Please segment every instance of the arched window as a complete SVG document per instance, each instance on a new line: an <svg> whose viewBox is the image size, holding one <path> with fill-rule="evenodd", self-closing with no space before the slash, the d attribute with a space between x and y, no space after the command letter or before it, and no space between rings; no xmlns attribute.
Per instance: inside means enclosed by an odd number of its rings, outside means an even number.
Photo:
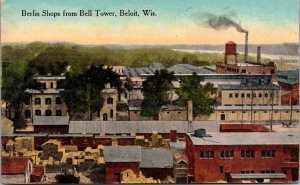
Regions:
<svg viewBox="0 0 300 185"><path fill-rule="evenodd" d="M110 117L113 118L113 109L110 109Z"/></svg>
<svg viewBox="0 0 300 185"><path fill-rule="evenodd" d="M45 100L45 104L50 105L51 103L51 98L46 98Z"/></svg>
<svg viewBox="0 0 300 185"><path fill-rule="evenodd" d="M56 104L62 104L62 101L60 97L56 97Z"/></svg>
<svg viewBox="0 0 300 185"><path fill-rule="evenodd" d="M103 121L107 121L108 117L107 119L107 114L105 114L107 113L103 114Z"/></svg>
<svg viewBox="0 0 300 185"><path fill-rule="evenodd" d="M50 110L46 110L45 113L46 116L51 116L52 115L52 111Z"/></svg>
<svg viewBox="0 0 300 185"><path fill-rule="evenodd" d="M37 116L41 116L41 110L35 110L35 115Z"/></svg>
<svg viewBox="0 0 300 185"><path fill-rule="evenodd" d="M50 88L53 88L53 82L50 83Z"/></svg>
<svg viewBox="0 0 300 185"><path fill-rule="evenodd" d="M41 104L41 99L39 98L35 98L35 102L36 106L37 104Z"/></svg>
<svg viewBox="0 0 300 185"><path fill-rule="evenodd" d="M108 99L107 97L107 104L113 104L113 98L109 97Z"/></svg>

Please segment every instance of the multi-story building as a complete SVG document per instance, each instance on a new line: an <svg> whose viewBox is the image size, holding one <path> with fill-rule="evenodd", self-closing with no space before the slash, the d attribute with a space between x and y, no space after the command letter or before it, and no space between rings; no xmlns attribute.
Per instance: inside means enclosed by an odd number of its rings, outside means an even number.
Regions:
<svg viewBox="0 0 300 185"><path fill-rule="evenodd" d="M66 116L67 114L67 110L65 105L62 100L60 93L63 89L61 89L61 81L65 79L65 77L63 76L38 76L34 77L34 81L35 80L43 85L43 89L28 89L24 92L29 94L29 97L24 101L23 106L23 112L24 118L29 122L27 123L32 123L35 116Z"/></svg>
<svg viewBox="0 0 300 185"><path fill-rule="evenodd" d="M299 140L298 133L294 132L283 132L279 133L275 132L235 132L231 133L213 132L206 134L205 129L197 129L194 134L186 134L186 152L189 159L189 182L199 183L210 182L216 182L220 180L237 183L246 182L287 182L298 181L299 176Z"/></svg>

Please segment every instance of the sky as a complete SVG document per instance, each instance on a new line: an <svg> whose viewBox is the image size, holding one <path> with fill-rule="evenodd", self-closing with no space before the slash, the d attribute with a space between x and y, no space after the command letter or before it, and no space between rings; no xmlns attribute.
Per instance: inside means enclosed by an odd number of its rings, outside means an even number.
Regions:
<svg viewBox="0 0 300 185"><path fill-rule="evenodd" d="M234 22L240 23L243 28L249 31L249 43L256 44L269 44L291 42L298 42L299 32L298 0L162 0L89 0L1 0L1 39L3 43L12 42L32 42L36 41L49 42L71 42L81 44L149 44L153 45L158 44L222 44L230 40L243 44L244 42L244 34L237 32L235 28L231 27L225 29L215 30L203 23L203 15L207 14L222 15L230 15ZM84 17L76 16L72 17L62 16L64 10L68 12L74 12L79 13L79 10L93 10L93 16L89 17ZM140 16L138 17L131 16L123 17L119 16L120 10L137 10ZM118 16L106 17L97 17L94 10L99 10L102 12L115 12ZM45 16L41 16L43 10L47 10L50 12L59 12L61 16L57 17ZM40 16L22 16L22 10L29 12L35 11L40 13ZM151 10L155 12L157 16L143 16L142 10Z"/></svg>

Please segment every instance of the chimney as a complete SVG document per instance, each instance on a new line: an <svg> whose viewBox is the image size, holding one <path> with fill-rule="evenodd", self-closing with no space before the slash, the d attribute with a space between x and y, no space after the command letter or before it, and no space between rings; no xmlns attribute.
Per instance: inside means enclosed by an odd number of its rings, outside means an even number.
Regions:
<svg viewBox="0 0 300 185"><path fill-rule="evenodd" d="M171 130L170 133L170 142L177 142L177 130Z"/></svg>
<svg viewBox="0 0 300 185"><path fill-rule="evenodd" d="M248 32L249 31L245 32L245 49L244 58L244 62L247 62L248 60Z"/></svg>
<svg viewBox="0 0 300 185"><path fill-rule="evenodd" d="M260 64L261 64L261 46L258 46L257 49L257 63Z"/></svg>
<svg viewBox="0 0 300 185"><path fill-rule="evenodd" d="M188 121L193 121L193 104L192 100L189 100L188 103L188 111L187 115L188 113L187 117Z"/></svg>

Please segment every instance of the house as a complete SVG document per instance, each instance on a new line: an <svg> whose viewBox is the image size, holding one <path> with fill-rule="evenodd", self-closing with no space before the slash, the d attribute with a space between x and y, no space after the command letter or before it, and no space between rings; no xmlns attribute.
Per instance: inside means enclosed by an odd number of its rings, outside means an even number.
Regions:
<svg viewBox="0 0 300 185"><path fill-rule="evenodd" d="M30 175L32 172L32 166L33 168L32 160L28 157L2 157L2 161L1 164L2 168L1 175L2 176L1 183L6 184L25 184L30 183Z"/></svg>
<svg viewBox="0 0 300 185"><path fill-rule="evenodd" d="M290 105L290 104L294 105L298 105L299 103L299 71L298 69L296 70L279 71L278 70L276 74L277 74L278 85L280 86L282 90L281 103L285 105Z"/></svg>
<svg viewBox="0 0 300 185"><path fill-rule="evenodd" d="M63 102L60 93L63 89L61 87L61 80L65 80L66 76L37 76L33 79L42 84L42 89L26 89L24 93L29 95L25 100L23 104L23 115L29 124L32 124L34 116L67 116L67 110L66 106Z"/></svg>
<svg viewBox="0 0 300 185"><path fill-rule="evenodd" d="M298 181L299 177L299 136L297 132L230 132L212 132L206 133L205 129L196 129L194 133L190 133L186 134L186 153L189 159L189 182L199 183L216 182L220 180L237 183L248 182L277 182L285 183Z"/></svg>

